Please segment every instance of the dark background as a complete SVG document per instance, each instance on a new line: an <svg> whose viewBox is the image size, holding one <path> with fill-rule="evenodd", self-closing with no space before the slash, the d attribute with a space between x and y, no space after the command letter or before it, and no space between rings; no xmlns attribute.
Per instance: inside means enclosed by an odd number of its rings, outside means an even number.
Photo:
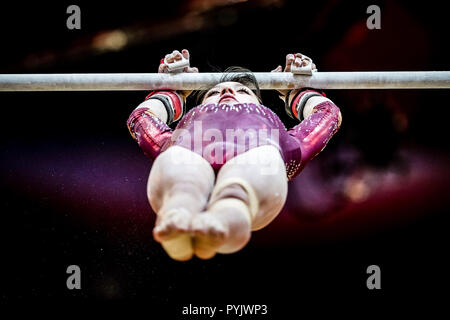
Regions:
<svg viewBox="0 0 450 320"><path fill-rule="evenodd" d="M317 314L361 311L360 318L378 312L383 315L415 312L419 308L429 312L443 309L448 287L448 227L449 199L448 90L327 90L327 94L342 110L344 121L341 129L325 150L291 183L287 204L276 220L262 231L255 232L248 247L233 255L220 255L209 261L196 259L182 263L170 260L150 235L155 219L144 193L151 164L126 131L127 116L145 98L146 92L42 92L0 93L2 170L1 191L1 302L58 306L115 305L138 302L147 308L146 318L159 318L158 312L170 319L180 319L183 305L267 304L270 314L262 319L300 318L308 310ZM274 0L256 1L195 0L149 2L87 2L34 3L6 2L0 6L0 73L39 73L156 72L159 60L172 50L186 48L191 51L191 64L206 72L220 70L238 64L254 71L270 71L283 62L287 53L300 52L312 57L320 71L378 71L449 70L447 12L440 2L322 0L311 2ZM66 268L73 263L82 269L82 290L69 291L66 287ZM371 291L366 288L366 268L373 263L381 267L381 291ZM296 124L285 115L276 93L264 91L263 103L273 108L288 127ZM81 7L81 30L66 29L66 8L73 3ZM374 3L381 7L381 30L366 29L367 7Z"/></svg>

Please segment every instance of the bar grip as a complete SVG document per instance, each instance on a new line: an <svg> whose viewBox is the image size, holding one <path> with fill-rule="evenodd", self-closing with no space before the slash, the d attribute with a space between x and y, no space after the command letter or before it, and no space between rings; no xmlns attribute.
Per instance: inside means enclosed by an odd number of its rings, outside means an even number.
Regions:
<svg viewBox="0 0 450 320"><path fill-rule="evenodd" d="M312 59L308 57L303 55L303 57L308 63L307 62L306 66L298 66L300 67L295 66L294 62L292 62L291 67L291 72L295 74L310 75L312 75L312 73L318 71L312 69Z"/></svg>
<svg viewBox="0 0 450 320"><path fill-rule="evenodd" d="M178 61L176 61L172 63L168 63L166 58L165 60L164 58L164 62L167 66L169 72L174 73L182 72L182 71L185 67L189 67L189 60L183 57L182 58L182 59Z"/></svg>

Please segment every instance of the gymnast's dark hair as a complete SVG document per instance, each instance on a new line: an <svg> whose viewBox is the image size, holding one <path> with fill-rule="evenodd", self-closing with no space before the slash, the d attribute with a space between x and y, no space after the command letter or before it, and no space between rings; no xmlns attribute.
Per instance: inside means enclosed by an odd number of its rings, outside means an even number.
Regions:
<svg viewBox="0 0 450 320"><path fill-rule="evenodd" d="M194 95L197 105L202 102L207 92L216 85L223 82L238 82L250 88L254 93L257 97L260 103L262 103L261 95L259 86L255 76L250 70L242 67L236 66L231 66L224 71L220 81L208 87L195 92Z"/></svg>

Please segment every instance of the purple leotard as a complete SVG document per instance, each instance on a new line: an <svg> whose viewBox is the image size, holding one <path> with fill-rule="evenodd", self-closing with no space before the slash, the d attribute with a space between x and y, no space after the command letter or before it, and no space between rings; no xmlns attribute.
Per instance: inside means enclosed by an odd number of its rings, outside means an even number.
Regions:
<svg viewBox="0 0 450 320"><path fill-rule="evenodd" d="M330 101L325 101L315 107L313 114L291 129L287 130L277 115L268 108L262 105L248 104L217 104L200 105L189 111L180 121L174 130L158 118L150 114L145 107L135 109L130 116L127 123L130 132L148 157L154 159L162 152L171 146L178 145L189 149L199 154L208 161L217 172L226 161L252 148L264 145L272 145L278 149L286 165L286 172L288 180L292 180L304 167L307 163L319 153L338 129L338 120L339 108Z"/></svg>

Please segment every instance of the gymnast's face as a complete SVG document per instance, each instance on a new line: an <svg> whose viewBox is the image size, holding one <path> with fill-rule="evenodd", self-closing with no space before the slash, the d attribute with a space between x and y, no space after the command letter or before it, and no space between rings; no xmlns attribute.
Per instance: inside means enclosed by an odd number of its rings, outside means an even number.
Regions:
<svg viewBox="0 0 450 320"><path fill-rule="evenodd" d="M243 103L248 103L259 104L259 101L256 95L246 86L238 82L223 82L218 84L209 90L206 94L203 100L202 104L217 104L226 103L230 104Z"/></svg>

